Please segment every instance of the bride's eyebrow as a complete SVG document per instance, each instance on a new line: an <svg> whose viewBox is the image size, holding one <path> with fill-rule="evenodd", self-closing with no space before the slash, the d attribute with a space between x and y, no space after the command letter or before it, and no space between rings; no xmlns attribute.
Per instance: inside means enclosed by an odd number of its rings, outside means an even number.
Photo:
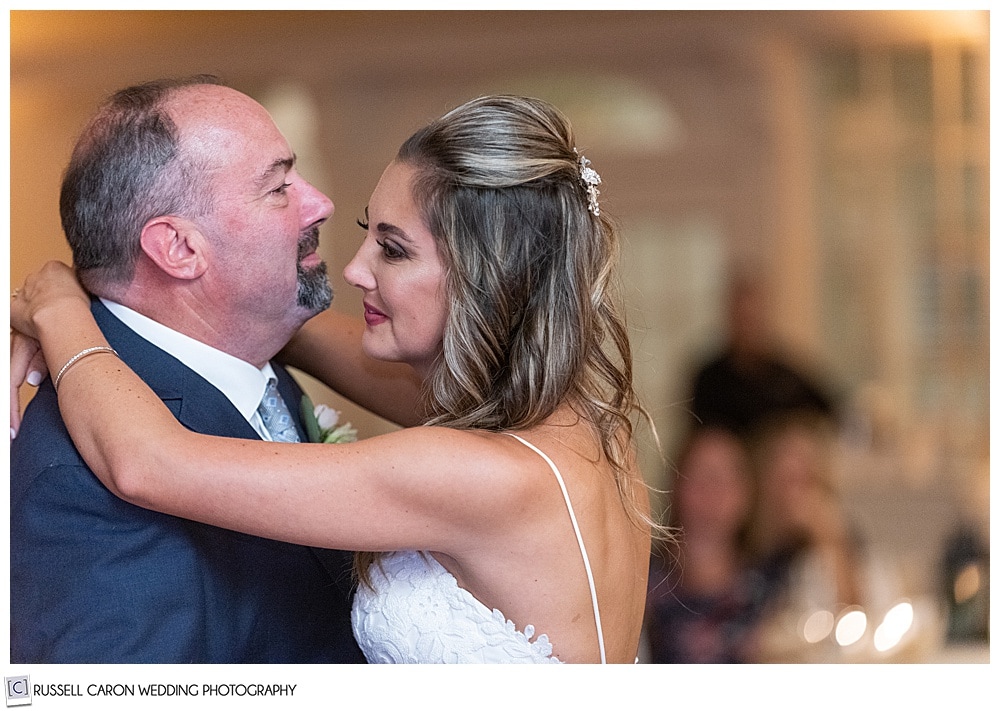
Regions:
<svg viewBox="0 0 1000 711"><path fill-rule="evenodd" d="M394 224L385 222L381 222L376 225L376 231L380 234L389 235L406 242L410 244L414 243L412 239L408 236L406 232Z"/></svg>
<svg viewBox="0 0 1000 711"><path fill-rule="evenodd" d="M415 244L414 240L401 228L391 223L382 221L374 225L375 232L381 235L385 235L394 237L411 245ZM364 212L364 221L366 225L370 225L369 207L365 205Z"/></svg>

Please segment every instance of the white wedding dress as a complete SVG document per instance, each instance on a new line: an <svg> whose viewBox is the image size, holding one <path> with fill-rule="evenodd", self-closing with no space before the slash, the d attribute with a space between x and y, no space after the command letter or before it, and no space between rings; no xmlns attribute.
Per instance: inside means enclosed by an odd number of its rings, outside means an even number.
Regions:
<svg viewBox="0 0 1000 711"><path fill-rule="evenodd" d="M369 663L529 663L559 663L546 634L535 636L534 626L529 624L521 631L500 610L488 608L469 592L459 586L456 579L428 553L416 551L397 551L386 556L369 570L374 590L361 585L355 595L352 612L352 623L355 637ZM532 444L515 435L511 435L542 456L551 468L561 488L582 555L589 582L602 664L606 661L596 590L588 556L562 476L551 459Z"/></svg>

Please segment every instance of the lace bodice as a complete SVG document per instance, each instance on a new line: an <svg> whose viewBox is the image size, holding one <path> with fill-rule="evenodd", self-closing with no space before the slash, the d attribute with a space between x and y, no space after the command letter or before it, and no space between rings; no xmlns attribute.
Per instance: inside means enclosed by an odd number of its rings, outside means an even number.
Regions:
<svg viewBox="0 0 1000 711"><path fill-rule="evenodd" d="M414 551L400 551L387 556L370 570L375 591L361 586L355 596L352 612L352 623L356 640L370 663L557 663L547 636L543 634L532 640L534 629L530 624L521 631L497 609L490 610L470 593L459 586L455 578L430 555Z"/></svg>
<svg viewBox="0 0 1000 711"><path fill-rule="evenodd" d="M534 627L528 624L522 632L498 609L491 610L459 585L455 577L429 554L415 551L399 551L386 556L369 570L374 590L361 585L355 596L352 612L352 622L355 638L370 663L561 663L552 653L552 646L544 633L536 637ZM580 548L591 592L602 662L605 655L596 591L588 557L562 476L549 458L529 442L514 437L543 457L553 471L562 491Z"/></svg>

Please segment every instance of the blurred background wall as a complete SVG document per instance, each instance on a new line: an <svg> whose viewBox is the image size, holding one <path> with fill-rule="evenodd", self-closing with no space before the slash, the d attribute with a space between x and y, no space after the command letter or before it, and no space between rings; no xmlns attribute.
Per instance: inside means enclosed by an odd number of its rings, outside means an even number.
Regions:
<svg viewBox="0 0 1000 711"><path fill-rule="evenodd" d="M602 208L619 219L627 243L624 258L639 385L668 453L691 419L685 408L693 368L723 341L726 278L735 269L751 269L767 283L773 320L781 342L823 380L843 405L837 471L846 507L879 560L888 561L897 587L911 595L940 595L940 565L947 540L963 522L988 539L989 493L988 303L989 289L989 13L982 11L712 11L598 12L14 11L10 13L10 279L14 285L49 258L69 259L58 221L58 185L77 132L102 98L119 87L155 77L211 72L267 105L300 157L300 172L335 200L336 214L323 230L321 248L338 288L334 308L360 314L360 296L338 276L363 236L355 225L382 170L404 138L423 123L477 94L511 92L541 96L560 106L575 123L579 145L602 176ZM391 427L308 382L313 398L341 406L364 436ZM642 452L646 477L662 490L670 487L670 468L649 441Z"/></svg>

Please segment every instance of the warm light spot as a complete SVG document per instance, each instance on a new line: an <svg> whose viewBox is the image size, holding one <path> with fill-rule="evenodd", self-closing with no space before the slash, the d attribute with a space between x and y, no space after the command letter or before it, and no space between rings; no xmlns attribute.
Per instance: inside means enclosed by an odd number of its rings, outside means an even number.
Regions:
<svg viewBox="0 0 1000 711"><path fill-rule="evenodd" d="M912 604L907 601L902 601L889 610L875 632L874 637L874 645L877 651L882 652L887 651L897 645L904 635L908 632L912 625L914 616Z"/></svg>
<svg viewBox="0 0 1000 711"><path fill-rule="evenodd" d="M860 608L852 608L842 615L836 624L835 638L838 644L842 646L848 646L856 642L861 639L865 632L867 627L867 616Z"/></svg>
<svg viewBox="0 0 1000 711"><path fill-rule="evenodd" d="M801 634L803 638L807 643L812 644L819 642L828 637L833 629L835 616L830 612L826 610L816 610L807 617L803 625Z"/></svg>
<svg viewBox="0 0 1000 711"><path fill-rule="evenodd" d="M970 600L978 593L981 583L979 566L974 563L969 563L959 572L955 579L953 592L956 603L961 604Z"/></svg>

